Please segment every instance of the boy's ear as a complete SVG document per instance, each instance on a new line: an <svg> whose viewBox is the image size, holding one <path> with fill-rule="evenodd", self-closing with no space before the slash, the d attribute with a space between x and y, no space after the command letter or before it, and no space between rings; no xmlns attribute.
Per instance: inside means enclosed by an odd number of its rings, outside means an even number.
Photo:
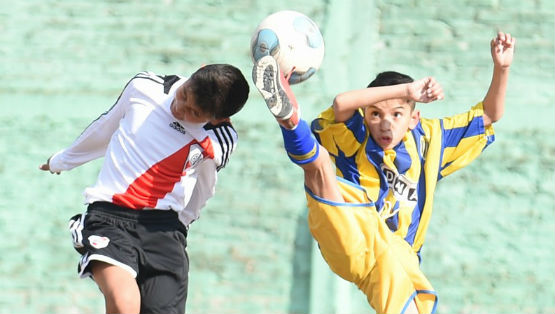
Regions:
<svg viewBox="0 0 555 314"><path fill-rule="evenodd" d="M414 109L411 114L411 118L409 122L409 129L412 130L415 128L420 120L420 111L416 109Z"/></svg>

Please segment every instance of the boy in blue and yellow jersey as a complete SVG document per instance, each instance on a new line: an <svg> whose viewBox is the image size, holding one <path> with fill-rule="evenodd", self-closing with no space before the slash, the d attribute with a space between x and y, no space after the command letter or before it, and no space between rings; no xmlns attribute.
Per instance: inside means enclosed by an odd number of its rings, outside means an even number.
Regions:
<svg viewBox="0 0 555 314"><path fill-rule="evenodd" d="M332 106L313 121L312 128L300 117L297 103L287 80L272 57L265 56L257 60L253 69L253 80L280 125L286 150L290 159L304 170L306 195L309 209L308 222L312 234L318 243L323 257L333 271L343 278L356 284L366 295L371 306L379 313L434 313L437 305L437 295L419 267L419 255L430 219L434 191L438 180L469 164L495 139L492 124L503 115L509 69L513 56L515 41L509 34L499 32L490 44L493 63L493 77L488 91L483 100L464 113L441 119L424 119L415 108L415 102L426 103L444 98L442 88L432 76L414 81L408 76L395 72L383 72L365 89L349 91L336 96Z"/></svg>

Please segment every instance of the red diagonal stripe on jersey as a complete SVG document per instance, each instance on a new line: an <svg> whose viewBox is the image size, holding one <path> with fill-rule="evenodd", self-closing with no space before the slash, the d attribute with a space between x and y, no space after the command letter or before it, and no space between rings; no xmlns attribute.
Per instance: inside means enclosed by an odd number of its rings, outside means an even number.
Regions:
<svg viewBox="0 0 555 314"><path fill-rule="evenodd" d="M210 138L208 137L207 136L204 140L199 143L199 144L203 149L203 156L212 159L214 159L214 150L211 144Z"/></svg>
<svg viewBox="0 0 555 314"><path fill-rule="evenodd" d="M186 161L189 153L190 147L193 143L192 142L173 154L162 160L154 165L130 184L124 193L112 195L112 203L133 209L152 208L156 205L158 199L163 198L166 194L172 190L176 182L180 180L183 170Z"/></svg>
<svg viewBox="0 0 555 314"><path fill-rule="evenodd" d="M192 142L171 155L157 163L136 179L129 186L125 192L120 194L115 194L112 198L112 203L122 206L134 209L153 208L159 199L164 197L167 193L172 191L175 183L179 182L189 153L190 147L195 142Z"/></svg>
<svg viewBox="0 0 555 314"><path fill-rule="evenodd" d="M173 154L162 160L154 165L130 184L126 191L120 194L115 194L112 198L112 203L122 206L134 209L151 208L155 208L158 200L164 197L168 193L172 191L176 183L181 180L181 176L185 175L184 169L187 161L191 145L198 144L203 148L203 156L213 159L214 155L213 148L208 136L203 141L199 142L195 140L191 142Z"/></svg>

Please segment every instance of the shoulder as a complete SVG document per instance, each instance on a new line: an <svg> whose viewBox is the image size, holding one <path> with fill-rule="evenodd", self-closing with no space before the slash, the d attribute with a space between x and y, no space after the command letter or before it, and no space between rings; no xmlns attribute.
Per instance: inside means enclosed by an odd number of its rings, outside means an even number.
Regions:
<svg viewBox="0 0 555 314"><path fill-rule="evenodd" d="M207 123L204 128L210 138L213 145L214 151L214 159L218 165L217 169L219 170L227 165L228 161L231 154L235 149L237 144L238 139L238 135L231 122L228 121L216 124Z"/></svg>
<svg viewBox="0 0 555 314"><path fill-rule="evenodd" d="M415 130L419 133L428 134L432 133L436 130L441 130L442 126L441 119L437 118L420 118L420 120L415 128Z"/></svg>
<svg viewBox="0 0 555 314"><path fill-rule="evenodd" d="M129 88L146 93L152 93L169 94L170 90L174 87L181 84L175 84L184 79L180 76L176 75L160 75L153 72L147 71L137 73L134 77L133 76L125 88Z"/></svg>
<svg viewBox="0 0 555 314"><path fill-rule="evenodd" d="M219 143L223 142L236 143L238 139L238 135L231 122L228 121L216 124L207 123L204 127L205 130L211 138L211 139L215 140Z"/></svg>

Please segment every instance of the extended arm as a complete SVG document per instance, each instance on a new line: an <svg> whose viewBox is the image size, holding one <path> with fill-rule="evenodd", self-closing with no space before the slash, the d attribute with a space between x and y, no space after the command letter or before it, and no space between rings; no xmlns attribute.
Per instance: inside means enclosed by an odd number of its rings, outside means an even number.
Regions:
<svg viewBox="0 0 555 314"><path fill-rule="evenodd" d="M70 170L78 166L87 162L103 156L110 140L113 134L119 125L120 120L124 116L129 104L128 100L133 90L131 82L122 93L112 108L101 115L89 125L69 147L57 152L53 155L44 163L38 166L40 170L47 171L58 174L62 171Z"/></svg>
<svg viewBox="0 0 555 314"><path fill-rule="evenodd" d="M505 97L507 86L510 66L512 62L516 39L507 33L499 32L496 38L491 40L490 45L494 68L491 83L487 93L483 101L484 115L483 119L486 127L497 121L502 117L504 111Z"/></svg>
<svg viewBox="0 0 555 314"><path fill-rule="evenodd" d="M441 85L437 83L433 77L427 77L410 83L376 87L347 91L336 96L333 103L335 118L336 122L344 122L353 116L354 112L359 109L381 101L397 98L406 98L413 101L426 103L443 98L443 91Z"/></svg>

